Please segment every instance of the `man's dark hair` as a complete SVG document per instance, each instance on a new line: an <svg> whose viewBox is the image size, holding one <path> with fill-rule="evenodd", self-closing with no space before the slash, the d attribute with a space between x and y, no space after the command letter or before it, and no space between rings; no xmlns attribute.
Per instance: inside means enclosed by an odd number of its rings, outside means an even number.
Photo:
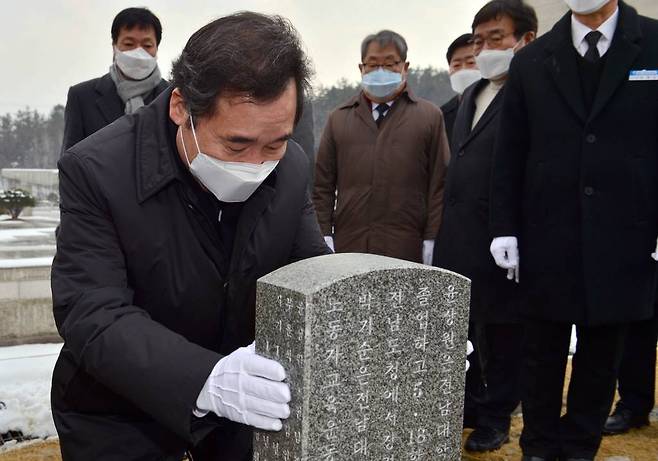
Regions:
<svg viewBox="0 0 658 461"><path fill-rule="evenodd" d="M295 80L297 92L297 106L295 123L301 117L304 98L310 87L311 68L296 30L288 20L280 16L246 12L239 12L216 20L206 25L191 36L179 58L173 63L171 79L174 87L179 88L191 114L195 116L213 116L219 96L226 93L245 94L259 101L270 101L281 95L291 79Z"/></svg>
<svg viewBox="0 0 658 461"><path fill-rule="evenodd" d="M448 48L446 56L448 64L450 64L452 58L456 50L463 47L468 47L466 46L472 47L473 34L467 33L460 36L452 42Z"/></svg>
<svg viewBox="0 0 658 461"><path fill-rule="evenodd" d="M489 21L497 19L503 16L507 16L513 21L515 29L514 35L517 39L521 39L524 34L528 32L532 32L536 33L538 29L538 21L534 8L528 5L522 0L492 0L479 10L474 19L472 26L473 31L479 25Z"/></svg>
<svg viewBox="0 0 658 461"><path fill-rule="evenodd" d="M408 48L405 39L400 35L390 30L382 30L377 33L369 35L364 39L361 45L361 58L362 62L365 59L369 45L373 42L377 42L381 47L385 47L392 43L395 46L402 61L406 61Z"/></svg>
<svg viewBox="0 0 658 461"><path fill-rule="evenodd" d="M113 21L111 28L111 34L113 43L116 43L118 39L120 31L124 28L129 29L136 27L143 29L153 28L155 32L157 46L159 45L162 37L162 27L158 18L147 8L126 8L117 14Z"/></svg>

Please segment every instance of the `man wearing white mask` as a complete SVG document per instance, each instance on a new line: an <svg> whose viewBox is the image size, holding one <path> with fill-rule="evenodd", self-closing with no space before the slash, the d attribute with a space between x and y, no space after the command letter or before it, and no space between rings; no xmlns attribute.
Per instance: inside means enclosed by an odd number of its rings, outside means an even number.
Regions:
<svg viewBox="0 0 658 461"><path fill-rule="evenodd" d="M548 32L517 54L510 68L501 111L501 122L493 163L490 231L492 236L491 251L496 263L518 281L527 299L522 398L524 425L520 443L526 459L593 460L598 450L602 431L612 401L628 323L646 320L653 315L656 266L654 259L658 226L658 21L641 16L624 2L616 0L564 0L571 10ZM571 331L575 323L578 340L573 360L566 412L561 418L561 402Z"/></svg>
<svg viewBox="0 0 658 461"><path fill-rule="evenodd" d="M451 87L457 94L446 103L440 107L444 117L444 121L449 143L452 141L452 132L455 120L461 99L465 89L481 79L481 75L477 67L473 51L472 36L471 32L462 35L453 41L448 48L446 58L449 65L449 74Z"/></svg>
<svg viewBox="0 0 658 461"><path fill-rule="evenodd" d="M124 115L132 113L152 101L169 85L161 76L157 63L157 53L162 34L161 22L152 12L145 8L127 8L118 13L111 26L113 61L108 73L103 76L72 86L69 90L65 112L65 125L62 152L78 142Z"/></svg>
<svg viewBox="0 0 658 461"><path fill-rule="evenodd" d="M277 431L289 414L290 393L284 367L253 352L256 279L296 260L330 253L319 230L307 187L310 175L307 156L290 137L303 112L304 94L309 88L310 69L296 30L285 18L242 12L215 20L193 34L172 69L173 84L151 104L116 121L67 150L59 161L61 220L52 272L54 316L64 344L54 371L51 402L64 460L154 459L181 460L186 450L194 461L251 461L252 428Z"/></svg>
<svg viewBox="0 0 658 461"><path fill-rule="evenodd" d="M329 245L339 252L359 252L376 254L431 264L435 236L438 232L443 202L443 185L448 146L442 114L437 106L414 95L406 80L408 69L406 40L396 32L384 30L364 38L361 47L361 63L362 91L330 114L322 136L317 156L314 200L321 229Z"/></svg>
<svg viewBox="0 0 658 461"><path fill-rule="evenodd" d="M473 361L477 365L481 361L481 376L471 373L467 375L466 409L475 420L475 429L466 440L464 449L474 452L482 452L497 449L509 440L511 415L520 402L520 349L523 337L523 327L520 315L521 303L517 285L509 283L491 258L489 251L490 235L488 226L491 169L507 72L512 56L536 38L537 18L534 9L519 0L492 0L480 9L473 21L472 47L482 78L464 92L455 123L451 148L452 155L446 180L445 203L441 229L437 239L434 262L437 266L463 274L471 279L470 325L469 334L477 353ZM480 379L485 381L486 391L478 392Z"/></svg>

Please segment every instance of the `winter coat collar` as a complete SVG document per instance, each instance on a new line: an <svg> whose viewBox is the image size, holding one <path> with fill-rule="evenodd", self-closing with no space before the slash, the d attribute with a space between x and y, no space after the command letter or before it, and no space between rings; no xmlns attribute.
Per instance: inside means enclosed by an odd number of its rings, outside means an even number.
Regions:
<svg viewBox="0 0 658 461"><path fill-rule="evenodd" d="M365 95L362 89L354 96L344 104L338 107L340 109L344 109L358 106L359 104L363 104L370 108L369 101ZM417 98L413 93L408 84L402 92L398 97L399 98L406 97L410 102L415 103L419 100Z"/></svg>
<svg viewBox="0 0 658 461"><path fill-rule="evenodd" d="M611 46L606 54L607 59L597 94L589 115L586 111L580 85L574 83L579 81L576 54L573 46L571 34L571 13L567 13L553 28L547 37L545 48L549 54L544 64L559 89L572 109L584 123L593 119L601 112L619 85L624 82L633 63L641 50L638 43L643 36L637 11L620 0L619 5L619 20Z"/></svg>

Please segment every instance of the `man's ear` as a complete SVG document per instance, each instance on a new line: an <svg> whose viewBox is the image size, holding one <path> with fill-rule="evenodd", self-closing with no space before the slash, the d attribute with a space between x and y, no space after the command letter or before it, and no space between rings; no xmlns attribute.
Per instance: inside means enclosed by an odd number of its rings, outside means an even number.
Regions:
<svg viewBox="0 0 658 461"><path fill-rule="evenodd" d="M171 95L169 106L169 114L170 118L176 125L181 126L186 123L189 117L183 97L179 88L174 88Z"/></svg>
<svg viewBox="0 0 658 461"><path fill-rule="evenodd" d="M409 71L409 64L410 66L409 62L405 62L404 67L404 71L407 72Z"/></svg>
<svg viewBox="0 0 658 461"><path fill-rule="evenodd" d="M531 42L536 39L536 33L533 31L529 31L524 34L525 43L527 44Z"/></svg>

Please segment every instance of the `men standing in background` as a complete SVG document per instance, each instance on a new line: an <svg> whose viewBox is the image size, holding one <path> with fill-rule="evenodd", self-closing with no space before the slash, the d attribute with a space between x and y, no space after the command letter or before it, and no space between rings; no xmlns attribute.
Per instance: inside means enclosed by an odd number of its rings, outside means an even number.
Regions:
<svg viewBox="0 0 658 461"><path fill-rule="evenodd" d="M362 91L330 114L317 153L314 200L321 229L328 244L338 252L359 252L376 254L430 264L435 237L439 230L443 201L444 162L448 157L448 144L442 115L438 107L415 96L406 81L409 65L407 61L407 44L403 37L387 29L364 38L361 48Z"/></svg>
<svg viewBox="0 0 658 461"><path fill-rule="evenodd" d="M101 77L77 84L69 89L65 112L65 125L62 152L78 142L114 121L122 115L132 113L144 105L148 104L169 85L162 79L157 64L157 51L161 40L162 30L160 21L152 12L145 8L128 8L123 10L114 18L111 28L113 55L113 61L108 73Z"/></svg>
<svg viewBox="0 0 658 461"><path fill-rule="evenodd" d="M489 252L490 236L488 223L490 180L494 147L498 130L504 87L510 63L515 53L535 39L537 30L537 19L534 9L519 0L492 0L476 14L473 23L472 51L483 78L465 91L457 114L451 146L452 156L446 179L445 204L441 227L435 248L434 265L463 274L471 279L470 334L476 352L482 363L482 376L472 373L467 374L465 413L475 420L475 429L465 441L465 450L479 452L497 449L509 440L511 415L520 402L520 355L523 333L518 285L507 282L505 275L498 269ZM480 381L483 376L486 389L482 395Z"/></svg>
<svg viewBox="0 0 658 461"><path fill-rule="evenodd" d="M457 94L441 107L449 143L452 143L452 131L462 95L467 87L481 79L481 75L477 67L473 51L472 36L471 32L462 35L452 42L448 49L446 56L449 66L450 83L452 88Z"/></svg>
<svg viewBox="0 0 658 461"><path fill-rule="evenodd" d="M491 224L491 252L499 266L520 276L521 286L528 298L522 393L524 426L520 443L526 460L593 460L598 450L603 428L612 402L628 324L652 317L655 294L656 263L652 258L658 232L658 86L655 81L658 64L658 21L641 16L621 0L564 0L571 10L548 32L515 56L506 85L492 171ZM572 325L576 324L578 343L573 358L566 413L561 417L562 394Z"/></svg>

